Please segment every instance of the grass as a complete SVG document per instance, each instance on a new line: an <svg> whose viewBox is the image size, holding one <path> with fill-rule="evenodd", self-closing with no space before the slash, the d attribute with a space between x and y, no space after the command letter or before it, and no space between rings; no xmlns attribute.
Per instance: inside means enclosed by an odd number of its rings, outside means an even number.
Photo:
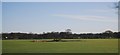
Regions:
<svg viewBox="0 0 120 55"><path fill-rule="evenodd" d="M3 53L118 53L118 39L79 39L82 41L74 42L30 42L33 40L3 40L3 46L2 44L3 48ZM76 39L71 39L74 40ZM64 40L66 40L65 38Z"/></svg>
<svg viewBox="0 0 120 55"><path fill-rule="evenodd" d="M2 40L0 38L0 54L2 54Z"/></svg>

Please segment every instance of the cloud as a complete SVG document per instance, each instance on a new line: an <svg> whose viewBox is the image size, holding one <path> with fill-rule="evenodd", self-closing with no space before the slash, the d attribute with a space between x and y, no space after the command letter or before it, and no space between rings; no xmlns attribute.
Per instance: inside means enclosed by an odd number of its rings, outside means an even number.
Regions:
<svg viewBox="0 0 120 55"><path fill-rule="evenodd" d="M109 17L97 16L93 16L83 15L85 16L81 15L83 16L79 15L72 15L60 14L56 14L51 16L55 16L63 18L75 19L80 20L89 21L93 21L106 22L117 22L117 19L113 17Z"/></svg>

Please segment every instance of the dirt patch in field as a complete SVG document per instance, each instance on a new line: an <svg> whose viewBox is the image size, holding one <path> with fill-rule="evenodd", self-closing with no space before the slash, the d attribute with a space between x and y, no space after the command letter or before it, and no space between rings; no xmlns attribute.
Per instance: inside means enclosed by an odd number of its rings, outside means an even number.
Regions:
<svg viewBox="0 0 120 55"><path fill-rule="evenodd" d="M79 42L83 40L62 40L58 41L50 40L34 40L30 42Z"/></svg>

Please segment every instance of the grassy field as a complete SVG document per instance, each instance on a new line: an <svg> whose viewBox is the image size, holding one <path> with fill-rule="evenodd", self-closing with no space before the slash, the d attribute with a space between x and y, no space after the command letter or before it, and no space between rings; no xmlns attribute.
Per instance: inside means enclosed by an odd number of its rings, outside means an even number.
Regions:
<svg viewBox="0 0 120 55"><path fill-rule="evenodd" d="M33 40L3 40L3 46L2 44L3 48L3 53L117 53L118 51L118 39L79 39L82 41L74 42L30 42Z"/></svg>

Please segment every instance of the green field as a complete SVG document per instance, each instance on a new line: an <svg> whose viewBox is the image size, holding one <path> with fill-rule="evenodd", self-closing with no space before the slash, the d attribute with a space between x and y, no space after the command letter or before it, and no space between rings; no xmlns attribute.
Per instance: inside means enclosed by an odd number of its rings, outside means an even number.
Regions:
<svg viewBox="0 0 120 55"><path fill-rule="evenodd" d="M3 48L3 53L118 53L118 39L78 39L82 41L72 42L30 42L33 40L3 40L3 43L2 41L3 45L2 44ZM74 40L76 39L71 39Z"/></svg>

